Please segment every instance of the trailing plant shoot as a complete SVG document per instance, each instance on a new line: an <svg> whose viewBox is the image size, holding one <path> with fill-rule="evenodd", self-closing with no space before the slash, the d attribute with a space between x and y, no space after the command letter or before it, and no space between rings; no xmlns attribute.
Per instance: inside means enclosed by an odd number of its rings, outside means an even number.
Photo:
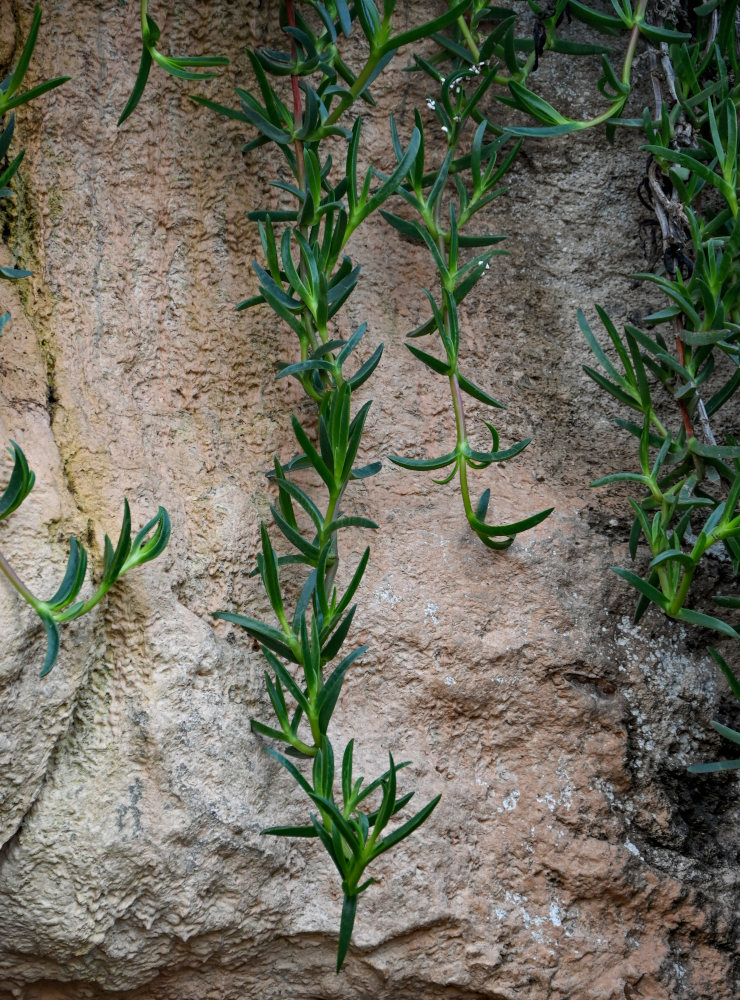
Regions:
<svg viewBox="0 0 740 1000"><path fill-rule="evenodd" d="M641 500L631 500L635 515L629 544L633 559L642 536L653 554L646 578L621 567L615 571L640 592L635 618L637 622L652 602L670 616L738 639L735 629L723 620L685 606L696 570L712 545L724 545L736 574L740 566L740 449L731 435L718 445L709 420L731 399L740 383L738 348L738 280L737 113L739 100L737 2L659 5L645 0L611 0L616 16L574 0L541 5L529 0L537 19L532 39L515 37L516 13L475 1L453 27L453 37L435 36L441 50L432 60L415 57L416 66L441 86L440 98L429 100L452 149L468 114L498 134L535 138L553 137L604 124L611 140L620 126L644 130L650 159L640 198L655 214L663 246L660 271L636 276L654 284L668 296L671 304L647 317L650 333L627 324L622 338L603 309L596 309L617 355L616 364L602 348L582 312L579 324L604 373L587 366L585 371L602 388L641 417L617 422L639 440L639 471L607 475L593 485L631 480L646 489ZM569 119L534 92L530 80L544 54L557 51L601 57L600 94L610 102L606 109L585 120ZM655 106L638 117L621 117L630 99L635 56L641 43L648 46ZM557 30L573 16L609 40L620 34L626 40L620 73L610 61L611 47L567 40ZM509 95L496 93L496 100L537 120L535 125L491 122L478 108L483 90L506 85ZM459 190L459 218L466 193L457 173L479 162L480 152L443 163ZM732 672L716 650L710 649L734 691L739 691ZM462 77L444 77L438 68L447 59ZM718 595L714 601L725 607L740 607L739 598ZM669 398L680 423L672 428L664 413ZM482 78L470 99L464 89L470 75ZM454 243L452 225L439 241L440 250ZM729 762L696 766L690 770L727 769ZM737 733L721 725L718 731L737 742ZM715 385L709 398L702 394L713 378ZM421 359L443 371L439 360ZM484 27L492 21L496 25L486 37ZM444 278L442 253L437 266ZM421 234L434 253L433 240ZM670 326L670 337L658 331Z"/></svg>
<svg viewBox="0 0 740 1000"><path fill-rule="evenodd" d="M370 378L383 353L381 344L353 371L346 371L368 328L364 321L348 338L341 337L336 316L358 284L360 269L345 252L349 237L398 190L418 157L423 135L416 128L405 151L395 137L398 167L386 178L370 167L361 179L357 174L363 122L359 116L351 129L342 124L344 114L360 99L371 100L368 87L399 48L446 27L464 8L464 4L416 29L394 35L392 25L393 3L386 3L382 15L370 4L307 4L316 20L305 20L291 0L281 6L281 24L290 41L290 52L259 49L249 53L260 96L238 87L238 111L198 97L200 104L257 128L258 135L244 146L246 152L273 141L283 154L291 179L274 183L296 201L294 210L260 209L249 214L259 227L265 262L252 265L259 282L258 294L240 303L239 310L265 304L296 333L299 360L285 361L277 378L294 377L317 406L318 436L294 415L292 425L298 451L286 465L275 459L273 478L278 504L271 508L275 526L292 552L278 557L266 525L262 524L257 568L278 626L235 613L219 612L215 616L241 626L261 643L267 667L265 682L277 724L252 722L253 731L287 745L289 753L314 760L309 778L275 749L269 752L290 773L317 809L305 827L272 827L266 834L319 838L340 874L344 899L337 952L337 971L341 968L350 943L358 898L375 880L363 877L370 862L411 834L434 811L439 795L390 833L385 827L414 795L397 793L397 774L402 767L389 754L389 769L367 785L353 774L354 740L350 740L342 755L340 794L335 791L335 753L328 731L347 670L366 649L362 646L340 656L356 611L352 601L368 564L367 548L343 592L336 584L340 563L339 533L348 528L375 529L374 521L342 512L342 506L352 482L378 473L381 463L356 466L370 401L352 413L353 393ZM356 20L368 44L365 66L355 75L340 57L341 36L348 38ZM308 573L297 601L289 611L280 578L284 565L304 565ZM319 504L293 479L292 472L310 468L327 496ZM324 141L331 136L346 141L345 167L338 177ZM289 77L292 107L285 104L269 77ZM380 802L367 812L364 804L375 792ZM286 664L296 664L303 676L297 681Z"/></svg>
<svg viewBox="0 0 740 1000"><path fill-rule="evenodd" d="M109 537L105 535L104 560L101 580L92 596L86 600L76 600L84 583L87 565L87 552L74 537L70 536L70 552L64 577L58 589L50 599L43 600L35 596L0 551L0 571L16 591L37 613L46 631L48 643L45 660L40 676L45 676L53 667L59 652L60 642L59 625L79 618L94 608L121 576L133 568L157 557L167 545L171 531L169 517L166 510L160 506L157 514L131 539L131 520L128 502L124 499L124 512L122 526L115 549ZM33 488L35 475L28 465L25 455L14 441L8 449L15 462L10 479L0 498L0 520L5 519L22 504Z"/></svg>
<svg viewBox="0 0 740 1000"><path fill-rule="evenodd" d="M499 183L516 158L520 144L514 145L499 164L498 157L509 137L487 137L486 132L494 130L478 111L491 86L500 79L495 62L490 69L471 34L469 24L461 16L455 23L459 36L453 40L434 35L443 48L434 63L415 55L416 67L432 79L439 93L427 100L445 138L446 154L438 169L425 168L426 145L422 140L411 173L398 192L420 218L415 222L385 211L383 217L408 239L427 245L439 275L441 303L425 288L433 316L407 336L413 339L437 332L446 358L436 357L407 342L408 351L434 372L448 377L457 438L455 450L438 458L419 459L391 456L393 462L408 469L429 470L451 469L438 483L446 483L458 476L464 509L471 528L488 548L506 549L517 534L530 529L550 515L552 508L507 525L486 524L491 489L486 489L474 507L470 494L468 469L481 470L516 457L531 442L528 438L506 449L499 449L499 435L492 423L485 421L491 436L491 451L473 450L468 440L464 399L465 395L496 409L503 405L459 371L460 333L458 306L486 273L499 250L480 250L497 244L504 238L494 234L467 234L462 231L475 216L506 190ZM477 124L467 153L461 147L468 126ZM475 27L489 11L479 8L471 19ZM425 135L419 110L415 120L421 136ZM450 61L452 65L444 77L438 67ZM461 258L468 247L474 254L465 262ZM399 140L394 133L395 155L400 156Z"/></svg>

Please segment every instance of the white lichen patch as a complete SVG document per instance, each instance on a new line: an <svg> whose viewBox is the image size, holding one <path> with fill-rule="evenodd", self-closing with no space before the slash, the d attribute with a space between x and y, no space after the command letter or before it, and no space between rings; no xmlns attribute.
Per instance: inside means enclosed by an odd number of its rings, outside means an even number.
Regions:
<svg viewBox="0 0 740 1000"><path fill-rule="evenodd" d="M520 796L520 792L518 789L514 789L509 795L504 798L502 804L504 809L508 811L513 811L516 807Z"/></svg>
<svg viewBox="0 0 740 1000"><path fill-rule="evenodd" d="M393 606L401 602L403 598L395 593L391 588L386 586L386 587L375 589L374 594L377 604L386 603Z"/></svg>
<svg viewBox="0 0 740 1000"><path fill-rule="evenodd" d="M637 846L628 839L627 839L624 846L625 846L627 850L637 857L641 859L642 856Z"/></svg>
<svg viewBox="0 0 740 1000"><path fill-rule="evenodd" d="M439 624L437 613L439 609L438 604L429 601L426 605L424 613L424 620L426 621L430 620L435 625Z"/></svg>
<svg viewBox="0 0 740 1000"><path fill-rule="evenodd" d="M550 936L546 933L549 926L556 929L564 928L564 937L571 937L574 931L573 927L563 927L566 916L559 899L555 898L549 904L547 912L534 912L525 894L506 890L503 903L495 905L493 911L498 920L503 920L508 917L519 922L529 932L532 939L539 943L543 943L549 946L558 945L559 935Z"/></svg>
<svg viewBox="0 0 740 1000"><path fill-rule="evenodd" d="M705 698L709 704L716 696L719 675L708 657L686 652L687 631L677 624L666 635L656 637L647 626L633 624L626 615L616 624L614 640L620 651L619 672L633 683L623 685L622 694L630 710L630 726L634 743L633 766L639 771L649 768L651 758L664 756L666 746L670 745L676 762L682 764L692 763L695 745L706 737L706 725L702 725L700 712L688 718L684 705ZM663 708L658 714L655 710L656 699Z"/></svg>

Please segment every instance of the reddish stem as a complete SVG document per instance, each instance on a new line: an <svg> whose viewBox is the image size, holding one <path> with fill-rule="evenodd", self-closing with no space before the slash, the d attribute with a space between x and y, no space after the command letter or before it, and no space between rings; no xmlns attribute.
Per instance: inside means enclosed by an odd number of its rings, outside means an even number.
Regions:
<svg viewBox="0 0 740 1000"><path fill-rule="evenodd" d="M291 74L291 81L294 109L294 120L297 127L302 119L302 104L297 75ZM299 186L303 186L305 175L305 169L302 143L296 139L295 146ZM295 0L285 0L286 6L287 23L292 27L296 27L295 10ZM295 39L291 38L291 56L295 61L297 50Z"/></svg>

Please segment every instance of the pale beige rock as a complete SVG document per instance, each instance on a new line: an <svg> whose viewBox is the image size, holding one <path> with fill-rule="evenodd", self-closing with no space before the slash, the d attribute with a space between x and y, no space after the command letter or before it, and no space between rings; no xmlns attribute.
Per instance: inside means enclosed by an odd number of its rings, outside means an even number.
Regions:
<svg viewBox="0 0 740 1000"><path fill-rule="evenodd" d="M263 312L234 315L233 305L256 287L250 268L259 240L244 211L266 203L277 159L262 152L241 156L242 133L191 104L186 87L153 72L143 104L121 131L115 125L137 71L137 3L47 0L32 80L68 73L74 80L18 114L18 141L28 149L11 245L36 274L24 285L0 285L1 305L14 315L0 342L0 433L22 444L39 478L30 500L0 528L1 546L40 593L52 593L63 570L69 532L86 539L99 561L104 532L117 532L125 494L139 524L163 502L173 517L173 539L165 557L127 576L103 607L63 632L63 653L50 677L37 679L44 644L34 616L0 587L0 767L0 1000L189 1000L253 998L521 1000L732 1000L737 994L738 779L732 775L689 779L684 765L719 752L708 726L726 695L698 637L650 613L638 629L630 626L631 596L607 567L625 561L629 518L622 494L588 491L589 480L632 461L631 445L612 428L614 413L580 370L588 356L574 313L598 300L622 321L636 294L627 275L642 266L635 191L644 158L628 136L611 148L595 133L527 147L512 175L510 194L494 203L487 225L509 236L508 249L464 308L465 365L510 408L497 419L504 444L533 435L526 454L479 479L493 488L495 517L503 521L555 504L556 513L502 556L488 552L468 533L457 491L392 467L352 491L348 506L379 521L353 636L371 648L350 675L333 730L338 747L353 735L365 774L384 769L388 751L414 763L403 774L422 800L445 793L430 823L374 867L378 884L361 900L353 948L340 978L332 971L342 893L316 844L259 838L263 826L304 818L307 804L249 731L250 716L268 717L260 658L243 634L212 622L210 611L226 607L266 616L267 602L249 573L271 493L263 474L274 453L291 456L290 411L309 412L296 388L272 380L271 362L293 356L292 338ZM434 281L426 258L377 220L353 241L364 278L341 329L370 320L369 344L385 341L365 446L368 459L394 452L434 454L451 446L451 415L443 387L407 355L403 334L426 315L421 285ZM208 91L224 101L247 78L243 46L265 38L274 10L262 2L177 4L161 1L153 9L169 50L236 54L235 70ZM407 135L424 87L397 60L366 123L366 159L388 169L388 112ZM399 5L399 17L413 23L440 5ZM13 31L3 5L0 58L10 58ZM24 0L11 6L25 38L33 6ZM484 443L481 408L470 406L475 439ZM358 555L366 540L358 535L345 544ZM562 102L580 92L571 76Z"/></svg>

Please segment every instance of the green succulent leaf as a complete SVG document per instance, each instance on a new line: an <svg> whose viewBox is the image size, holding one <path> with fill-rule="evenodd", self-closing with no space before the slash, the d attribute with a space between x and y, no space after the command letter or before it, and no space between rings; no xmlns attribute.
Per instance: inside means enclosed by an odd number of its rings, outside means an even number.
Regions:
<svg viewBox="0 0 740 1000"><path fill-rule="evenodd" d="M469 6L469 0L463 0L445 13L423 24L391 37L385 44L383 52L396 51L401 47L431 36L454 22L465 13Z"/></svg>
<svg viewBox="0 0 740 1000"><path fill-rule="evenodd" d="M313 826L278 826L267 828L261 831L259 835L265 835L306 838L317 838L318 834Z"/></svg>
<svg viewBox="0 0 740 1000"><path fill-rule="evenodd" d="M121 574L132 547L131 540L131 519L128 501L124 498L124 515L118 541L114 550L111 539L106 534L104 545L103 583L110 586Z"/></svg>
<svg viewBox="0 0 740 1000"><path fill-rule="evenodd" d="M636 574L628 570L617 567L612 567L612 570L629 583L649 600L665 611L668 611L669 600L654 586Z"/></svg>
<svg viewBox="0 0 740 1000"><path fill-rule="evenodd" d="M375 858L403 840L416 830L431 814L441 799L439 794L410 819L395 830L377 842L373 850L372 857Z"/></svg>
<svg viewBox="0 0 740 1000"><path fill-rule="evenodd" d="M118 126L122 125L137 107L143 95L149 75L152 63L152 57L148 48L143 45L141 54L139 67L133 89L117 122Z"/></svg>
<svg viewBox="0 0 740 1000"><path fill-rule="evenodd" d="M404 468L416 470L434 470L446 467L458 459L458 452L456 450L452 452L434 459L410 459L399 456L388 455L388 459L395 464Z"/></svg>
<svg viewBox="0 0 740 1000"><path fill-rule="evenodd" d="M361 646L343 659L333 671L319 693L316 703L316 708L319 714L319 727L321 732L325 733L338 700L346 673L350 665L367 650L367 646Z"/></svg>
<svg viewBox="0 0 740 1000"><path fill-rule="evenodd" d="M57 659L60 647L60 635L58 625L50 611L42 607L35 607L40 618L45 630L47 638L47 650L43 666L39 676L44 677L51 671Z"/></svg>
<svg viewBox="0 0 740 1000"><path fill-rule="evenodd" d="M33 272L29 270L6 266L0 266L0 277L7 279L14 280L31 276Z"/></svg>
<svg viewBox="0 0 740 1000"><path fill-rule="evenodd" d="M507 408L485 391L457 372L457 378L461 390L471 397L492 407L504 409Z"/></svg>
<svg viewBox="0 0 740 1000"><path fill-rule="evenodd" d="M740 744L740 733L715 721L710 724L720 735L734 743Z"/></svg>
<svg viewBox="0 0 740 1000"><path fill-rule="evenodd" d="M663 27L654 26L642 21L639 26L639 30L642 35L652 42L673 44L679 42L686 41L691 39L691 34L670 29Z"/></svg>
<svg viewBox="0 0 740 1000"><path fill-rule="evenodd" d="M215 612L212 617L238 625L243 628L251 635L273 652L293 662L297 662L296 656L286 642L285 634L277 629L251 617L229 612Z"/></svg>
<svg viewBox="0 0 740 1000"><path fill-rule="evenodd" d="M694 774L715 773L729 770L740 769L740 759L732 759L734 760L716 761L717 762L695 764L688 767L687 771Z"/></svg>
<svg viewBox="0 0 740 1000"><path fill-rule="evenodd" d="M345 893L343 901L337 954L336 973L340 972L348 950L353 930L357 906L357 893L349 894Z"/></svg>
<svg viewBox="0 0 740 1000"><path fill-rule="evenodd" d="M85 577L87 564L87 555L84 549L75 538L70 537L70 552L65 575L59 587L52 598L46 602L47 607L53 611L60 610L69 604L74 600L82 586Z"/></svg>
<svg viewBox="0 0 740 1000"><path fill-rule="evenodd" d="M450 375L452 371L449 361L443 361L417 348L413 344L406 343L407 349L419 360L426 366L436 373L444 375Z"/></svg>
<svg viewBox="0 0 740 1000"><path fill-rule="evenodd" d="M20 506L32 490L35 480L35 475L28 465L25 455L21 448L12 440L8 449L13 459L13 468L9 482L0 497L0 520L5 518Z"/></svg>
<svg viewBox="0 0 740 1000"><path fill-rule="evenodd" d="M731 638L738 639L740 636L731 626L721 620L711 616L688 609L683 608L678 611L675 617L682 621L699 626L711 629L727 636Z"/></svg>
<svg viewBox="0 0 740 1000"><path fill-rule="evenodd" d="M495 536L510 537L531 529L543 521L553 512L554 508L548 508L536 514L516 522L504 525L490 525L479 522L474 516L467 518L478 535L488 537Z"/></svg>

